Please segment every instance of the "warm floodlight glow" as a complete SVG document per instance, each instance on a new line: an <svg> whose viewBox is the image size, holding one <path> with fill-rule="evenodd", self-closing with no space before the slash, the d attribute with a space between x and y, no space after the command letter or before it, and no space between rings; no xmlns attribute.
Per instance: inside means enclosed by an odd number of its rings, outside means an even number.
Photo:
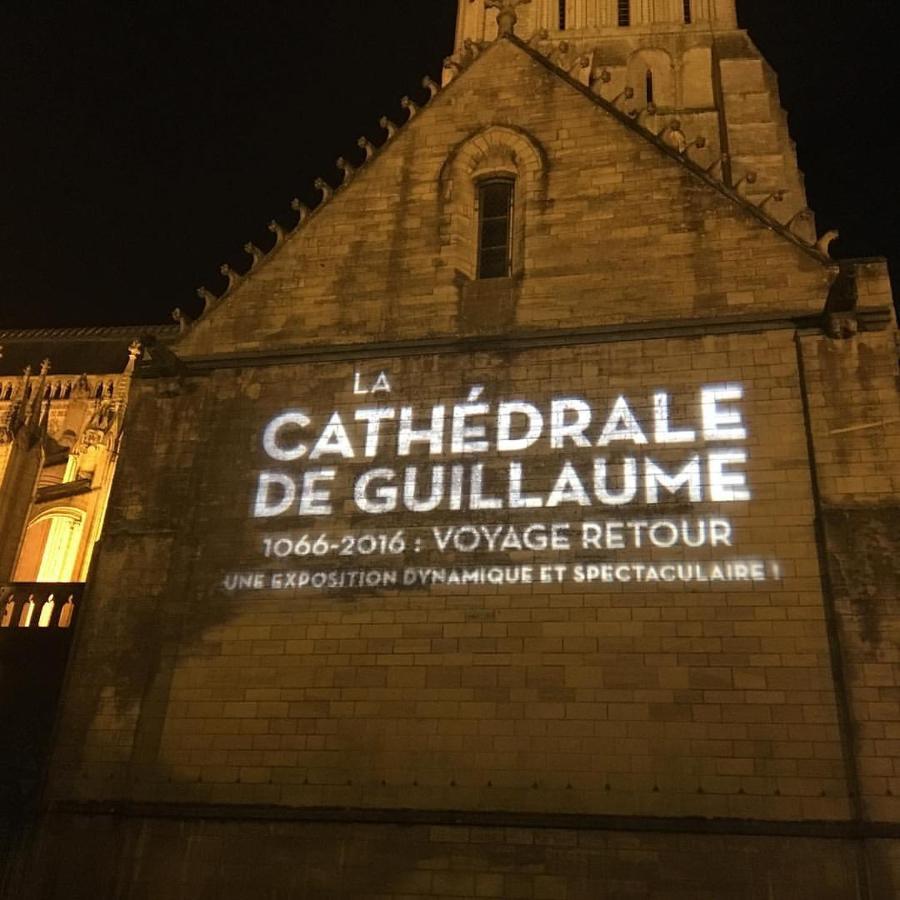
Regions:
<svg viewBox="0 0 900 900"><path fill-rule="evenodd" d="M260 429L262 470L257 473L249 511L254 521L279 529L259 536L260 569L227 573L222 580L226 590L332 590L503 584L710 585L783 579L779 563L741 557L738 522L744 519L753 496L749 479L749 433L743 410L745 390L741 383L718 383L634 393L616 391L600 403L569 393L542 399L497 396L488 384L473 384L458 401L445 397L430 403L393 402L393 377L385 371L374 377L354 376L350 390L357 403L319 413L299 403L278 413ZM729 519L729 509L738 508L741 519Z"/></svg>

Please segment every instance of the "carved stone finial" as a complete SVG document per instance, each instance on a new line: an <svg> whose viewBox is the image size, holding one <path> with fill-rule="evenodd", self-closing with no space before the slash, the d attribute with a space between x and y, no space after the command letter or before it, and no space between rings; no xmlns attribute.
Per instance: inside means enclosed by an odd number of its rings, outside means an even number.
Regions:
<svg viewBox="0 0 900 900"><path fill-rule="evenodd" d="M591 58L587 55L581 55L574 58L570 63L567 73L572 79L586 85L590 84Z"/></svg>
<svg viewBox="0 0 900 900"><path fill-rule="evenodd" d="M204 306L204 313L208 312L215 304L218 298L204 286L202 286L197 289L196 294L203 302Z"/></svg>
<svg viewBox="0 0 900 900"><path fill-rule="evenodd" d="M659 134L660 138L680 154L686 153L688 145L687 137L682 130L681 122L677 119L673 119Z"/></svg>
<svg viewBox="0 0 900 900"><path fill-rule="evenodd" d="M129 358L129 362L135 362L142 352L142 345L139 340L133 340L129 346L128 350Z"/></svg>
<svg viewBox="0 0 900 900"><path fill-rule="evenodd" d="M443 64L443 68L442 81L444 86L448 85L462 72L463 68L462 64L458 58L454 56L449 56L444 59Z"/></svg>
<svg viewBox="0 0 900 900"><path fill-rule="evenodd" d="M759 202L758 207L765 212L767 206L772 202L777 203L783 202L788 192L786 189L779 189L771 193L765 198Z"/></svg>
<svg viewBox="0 0 900 900"><path fill-rule="evenodd" d="M836 229L832 229L827 232L816 242L815 247L822 254L830 257L830 250L831 246L840 236L840 232Z"/></svg>
<svg viewBox="0 0 900 900"><path fill-rule="evenodd" d="M644 121L646 118L657 115L658 109L656 103L650 102L643 110L633 110L629 113L637 122L640 126L646 130L649 130Z"/></svg>
<svg viewBox="0 0 900 900"><path fill-rule="evenodd" d="M796 236L800 236L797 229L803 226L811 223L813 215L812 211L808 208L804 208L800 210L787 222L785 227Z"/></svg>
<svg viewBox="0 0 900 900"><path fill-rule="evenodd" d="M244 245L243 249L252 259L252 268L254 268L260 264L264 258L265 254L253 242L249 242Z"/></svg>
<svg viewBox="0 0 900 900"><path fill-rule="evenodd" d="M229 292L241 281L241 277L227 262L220 267L220 273L229 281L225 292Z"/></svg>
<svg viewBox="0 0 900 900"><path fill-rule="evenodd" d="M49 374L51 367L51 362L49 358L45 358L41 364L40 371L40 376L45 377Z"/></svg>
<svg viewBox="0 0 900 900"><path fill-rule="evenodd" d="M549 31L545 28L541 28L536 30L529 40L527 44L533 48L540 43L549 39Z"/></svg>
<svg viewBox="0 0 900 900"><path fill-rule="evenodd" d="M622 101L632 100L635 96L635 92L633 87L628 86L610 102L616 107L621 109L620 105Z"/></svg>
<svg viewBox="0 0 900 900"><path fill-rule="evenodd" d="M343 183L345 184L351 180L355 172L355 167L350 164L344 157L339 157L336 162L336 166L343 173Z"/></svg>
<svg viewBox="0 0 900 900"><path fill-rule="evenodd" d="M567 70L571 64L570 56L571 46L568 41L562 40L556 46L552 47L546 57L550 62L559 68Z"/></svg>
<svg viewBox="0 0 900 900"><path fill-rule="evenodd" d="M707 141L706 136L699 136L689 143L685 149L686 153L693 148L700 149L700 150L705 149L707 145Z"/></svg>
<svg viewBox="0 0 900 900"><path fill-rule="evenodd" d="M179 308L177 308L172 311L172 319L179 324L180 334L184 334L189 328L193 320Z"/></svg>
<svg viewBox="0 0 900 900"><path fill-rule="evenodd" d="M311 209L298 198L294 198L291 202L291 209L299 215L299 220L297 224L298 226L304 223L309 216Z"/></svg>
<svg viewBox="0 0 900 900"><path fill-rule="evenodd" d="M387 141L391 140L397 133L397 126L388 117L384 116L378 121L380 125L387 133Z"/></svg>
<svg viewBox="0 0 900 900"><path fill-rule="evenodd" d="M334 192L332 187L322 178L317 178L314 183L315 188L321 192L322 196L322 204L327 203L332 197Z"/></svg>
<svg viewBox="0 0 900 900"><path fill-rule="evenodd" d="M410 121L414 118L418 111L418 106L407 95L401 99L400 104L402 107L408 111Z"/></svg>
<svg viewBox="0 0 900 900"><path fill-rule="evenodd" d="M598 69L594 68L590 74L590 87L595 94L602 96L603 88L612 81L612 74L609 69L604 66Z"/></svg>
<svg viewBox="0 0 900 900"><path fill-rule="evenodd" d="M463 43L466 65L479 57L482 49L480 44L468 38L466 38Z"/></svg>
<svg viewBox="0 0 900 900"><path fill-rule="evenodd" d="M283 244L286 236L283 228L276 220L273 220L268 224L267 228L275 237L276 242L275 246L277 247Z"/></svg>
<svg viewBox="0 0 900 900"><path fill-rule="evenodd" d="M501 36L508 36L515 34L515 27L518 21L518 15L516 11L519 6L530 4L532 0L486 0L485 5L486 8L493 8L498 10L497 17L498 31Z"/></svg>
<svg viewBox="0 0 900 900"><path fill-rule="evenodd" d="M734 184L733 189L738 192L742 186L745 185L752 186L758 181L758 175L755 171L749 170Z"/></svg>
<svg viewBox="0 0 900 900"><path fill-rule="evenodd" d="M434 99L440 91L440 87L430 76L426 75L422 81L422 86L428 90L431 99Z"/></svg>
<svg viewBox="0 0 900 900"><path fill-rule="evenodd" d="M375 155L375 147L364 135L358 139L357 144L365 153L365 160L368 161Z"/></svg>

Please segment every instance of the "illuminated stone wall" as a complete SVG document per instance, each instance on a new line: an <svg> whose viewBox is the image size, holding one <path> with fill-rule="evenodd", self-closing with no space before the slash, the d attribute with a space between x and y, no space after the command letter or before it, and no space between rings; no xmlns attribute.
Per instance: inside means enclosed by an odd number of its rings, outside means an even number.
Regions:
<svg viewBox="0 0 900 900"><path fill-rule="evenodd" d="M896 627L897 415L895 333L886 278L874 270L838 297L838 266L581 93L521 47L502 41L462 75L266 261L139 374L129 407L128 436L79 633L32 872L20 896L68 897L74 880L91 896L247 896L233 861L248 862L258 896L447 897L885 898L896 890ZM518 191L511 279L474 281L472 178L489 169L515 175Z"/></svg>
<svg viewBox="0 0 900 900"><path fill-rule="evenodd" d="M900 816L900 704L897 688L900 674L900 484L900 399L897 392L897 355L894 333L888 331L841 342L806 339L803 343L804 365L810 387L810 405L818 482L823 502L823 534L826 540L827 572L839 617L843 670L850 696L853 725L853 751L859 766L861 800L866 816L878 821L896 821Z"/></svg>
<svg viewBox="0 0 900 900"><path fill-rule="evenodd" d="M363 458L373 430L353 417L374 398L354 395L355 366L331 363L225 372L161 399L152 383L141 387L130 438L144 448L124 475L94 591L94 619L123 615L120 651L153 672L158 710L151 728L155 750L134 790L141 798L257 800L285 804L464 807L825 818L847 812L817 561L802 409L792 335L785 333L592 345L500 355L485 353L367 361L363 385L386 371L393 392L375 396L379 408L397 407L396 421L385 420L372 459ZM140 567L161 572L158 618L182 622L181 651L159 674L159 648L143 645L142 576L131 579L127 614L102 587L128 569L135 525L172 534ZM512 399L546 412L546 433L520 452L496 451L497 409ZM287 408L310 416L308 459L276 463L263 448L265 425ZM299 485L292 507L276 517L253 517L262 471L286 474ZM439 452L420 435L407 458L396 455L405 407L418 430L431 425L434 406L444 407L449 424ZM709 441L702 437L701 386L739 383L742 399L719 403L723 424ZM574 397L602 412L581 433L570 414L564 424L590 447L551 429L551 400ZM106 759L131 742L106 714L76 738ZM433 512L413 512L402 485L396 511L390 489L411 470L419 477L414 501L426 506L438 469L446 473L443 499ZM114 687L102 709L140 702L94 675L105 669L87 662L77 681L97 699ZM723 471L736 485L732 502L710 502L710 457L731 455ZM468 450L451 451L454 407L465 407L472 384L485 388L466 421ZM596 447L620 396L628 399L638 431L626 431L618 414L609 447ZM184 416L185 400L196 409L166 440L148 442L161 417ZM82 769L73 788L81 795L103 796L109 772L103 766L98 784ZM336 412L346 423L346 443L314 441ZM651 398L667 391L670 430L664 434ZM675 491L646 474L654 469L689 479ZM464 474L459 511L452 510L454 467ZM302 429L284 429L282 446L294 452ZM525 441L525 417L513 421L511 441ZM631 501L624 473L633 459L637 476ZM274 512L284 490L279 485L263 512ZM597 460L608 462L607 480L597 477ZM189 572L168 554L192 558ZM297 516L301 502L320 514Z"/></svg>

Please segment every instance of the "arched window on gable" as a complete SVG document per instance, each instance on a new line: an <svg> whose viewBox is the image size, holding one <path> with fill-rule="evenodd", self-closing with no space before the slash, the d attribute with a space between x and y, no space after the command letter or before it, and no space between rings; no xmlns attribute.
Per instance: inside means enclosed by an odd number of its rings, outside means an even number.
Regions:
<svg viewBox="0 0 900 900"><path fill-rule="evenodd" d="M692 24L693 20L693 11L692 0L683 0L683 16L684 24Z"/></svg>
<svg viewBox="0 0 900 900"><path fill-rule="evenodd" d="M631 25L631 0L618 0L618 25L621 27L626 27Z"/></svg>
<svg viewBox="0 0 900 900"><path fill-rule="evenodd" d="M559 30L565 30L567 26L567 0L559 0L558 13L558 22Z"/></svg>
<svg viewBox="0 0 900 900"><path fill-rule="evenodd" d="M441 255L444 262L456 275L458 289L464 294L471 285L473 298L482 287L489 292L499 289L496 282L520 277L524 273L528 227L543 211L546 200L547 157L540 145L525 130L493 125L472 135L452 151L441 170L440 179L441 213L440 227Z"/></svg>
<svg viewBox="0 0 900 900"><path fill-rule="evenodd" d="M479 229L477 278L482 279L509 277L511 272L512 224L515 190L515 178L505 176L487 178L478 182L478 213Z"/></svg>
<svg viewBox="0 0 900 900"><path fill-rule="evenodd" d="M648 68L645 78L645 92L647 105L653 104L655 101L654 86L654 78L652 70Z"/></svg>

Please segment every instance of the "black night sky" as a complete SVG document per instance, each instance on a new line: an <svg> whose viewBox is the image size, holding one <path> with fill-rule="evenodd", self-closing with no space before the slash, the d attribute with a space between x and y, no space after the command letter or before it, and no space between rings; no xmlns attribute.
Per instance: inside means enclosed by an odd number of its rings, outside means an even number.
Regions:
<svg viewBox="0 0 900 900"><path fill-rule="evenodd" d="M352 2L194 0L5 2L0 11L0 328L165 322L174 306L197 310L194 288L205 283L220 290L219 266L226 261L244 269L243 244L250 239L268 247L267 221L288 213L292 196L315 202L314 178L321 175L336 184L335 158L355 155L360 134L380 139L379 116L403 120L398 100L405 94L422 97L421 76L439 77L443 58L451 52L456 0ZM898 75L897 15L894 0L742 0L741 19L781 77L782 92L821 232L837 226L843 235L832 251L838 257L889 256L900 295L900 152L895 134Z"/></svg>

